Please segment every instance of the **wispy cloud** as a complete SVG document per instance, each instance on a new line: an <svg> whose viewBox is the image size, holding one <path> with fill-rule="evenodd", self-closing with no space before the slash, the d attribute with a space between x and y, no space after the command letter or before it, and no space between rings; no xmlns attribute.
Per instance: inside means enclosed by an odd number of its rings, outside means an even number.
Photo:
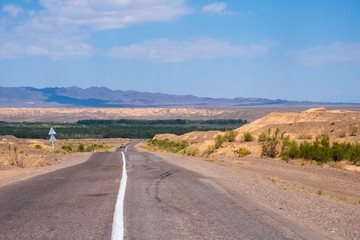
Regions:
<svg viewBox="0 0 360 240"><path fill-rule="evenodd" d="M294 57L296 61L304 65L319 65L334 62L353 62L360 63L360 43L353 43L337 42L330 45L324 46L318 46L303 50L291 51L288 54Z"/></svg>
<svg viewBox="0 0 360 240"><path fill-rule="evenodd" d="M202 11L203 13L218 14L224 13L225 9L227 8L227 4L223 2L217 2L215 3L211 3L213 4L206 5L202 7Z"/></svg>
<svg viewBox="0 0 360 240"><path fill-rule="evenodd" d="M2 10L9 14L0 18L0 58L12 58L24 56L45 56L56 59L68 56L91 56L95 51L86 41L93 31L102 31L110 29L115 29L124 28L137 23L152 22L170 21L185 15L189 14L193 11L185 5L185 0L106 0L100 1L90 0L39 0L42 10L32 11L24 11L21 7L14 5L5 5ZM24 15L16 23L11 19L20 14Z"/></svg>
<svg viewBox="0 0 360 240"><path fill-rule="evenodd" d="M24 13L24 11L20 6L9 4L8 4L3 7L3 11L7 13L11 16L13 17L17 17L19 14Z"/></svg>
<svg viewBox="0 0 360 240"><path fill-rule="evenodd" d="M227 4L223 2L216 2L214 3L202 6L201 12L206 14L221 15L240 15L240 13L239 12L235 12L233 11L227 10Z"/></svg>
<svg viewBox="0 0 360 240"><path fill-rule="evenodd" d="M41 0L41 4L46 8L47 13L58 21L63 21L77 25L86 25L95 30L101 30L119 28L123 28L135 23L145 22L168 21L191 13L191 9L185 6L185 0L131 0L120 0L116 1L112 0L104 0L100 1L90 0L67 0L63 1L57 0Z"/></svg>
<svg viewBox="0 0 360 240"><path fill-rule="evenodd" d="M109 55L115 58L128 59L142 59L154 62L179 62L191 59L211 59L221 57L244 57L249 58L263 56L267 54L273 43L266 41L262 43L243 46L233 46L227 41L220 40L209 38L198 38L190 41L176 42L165 39L161 39L145 41L127 46L117 47L113 48L109 53Z"/></svg>

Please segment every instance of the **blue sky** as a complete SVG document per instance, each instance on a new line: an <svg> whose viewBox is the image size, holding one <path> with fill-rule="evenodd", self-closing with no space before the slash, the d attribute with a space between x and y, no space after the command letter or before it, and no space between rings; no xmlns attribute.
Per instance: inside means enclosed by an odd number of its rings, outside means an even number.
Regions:
<svg viewBox="0 0 360 240"><path fill-rule="evenodd" d="M360 102L360 0L261 0L245 1L241 0L223 1L196 0L101 0L0 0L0 86L66 87L75 86L85 88L93 86L104 86L112 89L181 94L189 94L208 97L258 97L276 99L342 102Z"/></svg>

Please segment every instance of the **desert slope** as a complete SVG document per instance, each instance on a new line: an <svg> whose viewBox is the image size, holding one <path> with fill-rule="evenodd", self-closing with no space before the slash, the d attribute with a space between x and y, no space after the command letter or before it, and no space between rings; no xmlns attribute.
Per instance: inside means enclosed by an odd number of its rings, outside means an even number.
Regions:
<svg viewBox="0 0 360 240"><path fill-rule="evenodd" d="M360 129L360 111L333 110L329 110L325 108L315 108L299 112L273 112L257 120L243 126L234 130L238 133L235 142L227 143L229 142L222 143L224 144L211 155L232 156L236 155L239 147L245 147L250 150L252 156L260 156L261 152L260 144L257 141L258 136L262 133L267 131L270 128L273 132L277 127L282 132L286 132L284 136L290 136L290 139L298 142L309 141L314 141L317 136L324 134L329 135L331 142L335 141L340 142L360 142L360 131L351 137L349 126L352 125ZM215 144L214 138L219 134L225 134L222 132L192 132L179 136L168 134L160 134L153 137L160 140L167 139L178 142L184 140L188 141L189 143L194 142L193 146L199 149L199 154L206 154L208 147ZM248 143L243 141L243 134L249 131L256 140Z"/></svg>
<svg viewBox="0 0 360 240"><path fill-rule="evenodd" d="M273 112L251 123L237 129L239 133L247 132L248 131L254 134L255 136L265 131L269 128L278 128L282 131L285 131L291 138L296 139L306 138L310 139L322 134L328 134L332 139L336 139L345 133L345 137L340 137L344 140L351 141L359 140L359 136L349 136L349 126L354 125L360 128L360 111L333 110L329 110L325 108L314 108L300 112Z"/></svg>

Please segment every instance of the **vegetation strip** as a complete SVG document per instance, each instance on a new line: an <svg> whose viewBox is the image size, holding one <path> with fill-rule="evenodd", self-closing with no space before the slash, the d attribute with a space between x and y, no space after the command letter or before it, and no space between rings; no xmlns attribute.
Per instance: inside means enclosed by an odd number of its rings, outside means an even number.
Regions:
<svg viewBox="0 0 360 240"><path fill-rule="evenodd" d="M202 120L186 120L182 119L166 120L145 120L123 119L117 120L82 120L75 123L40 122L4 122L0 121L0 135L12 135L19 138L48 139L48 130L51 126L56 130L58 139L70 139L93 138L139 138L146 139L153 138L156 134L171 133L179 135L194 131L202 131L217 130L224 131L227 129L232 129L237 128L247 123L247 120L237 119L224 119Z"/></svg>

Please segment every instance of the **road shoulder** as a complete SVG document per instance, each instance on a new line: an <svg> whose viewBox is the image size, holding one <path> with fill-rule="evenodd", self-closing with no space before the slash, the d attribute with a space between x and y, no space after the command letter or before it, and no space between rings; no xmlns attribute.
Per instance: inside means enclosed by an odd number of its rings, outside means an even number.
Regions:
<svg viewBox="0 0 360 240"><path fill-rule="evenodd" d="M2 187L10 184L28 179L36 176L55 171L61 169L79 164L84 162L88 160L92 156L93 152L87 152L85 153L76 153L65 155L62 160L54 164L47 166L31 168L26 168L14 167L6 169L0 169L0 187Z"/></svg>
<svg viewBox="0 0 360 240"><path fill-rule="evenodd" d="M298 183L279 178L275 175L267 175L263 172L256 169L266 168L260 164L253 163L250 167L240 161L237 165L224 162L208 162L201 158L196 158L175 154L163 152L152 152L158 157L165 159L170 163L195 172L199 173L215 182L228 191L235 194L240 194L270 210L271 212L282 215L309 228L320 232L331 239L360 239L360 224L358 220L360 217L360 205L352 202L341 200L341 196L331 196L326 193L319 194L310 191L306 185L299 185ZM282 171L289 169L282 169L280 164L273 163L278 169L279 176ZM147 151L138 145L137 148L141 151ZM300 178L303 176L294 176L294 179ZM301 175L301 170L295 174ZM359 182L353 183L359 185ZM313 174L317 174L315 170Z"/></svg>

